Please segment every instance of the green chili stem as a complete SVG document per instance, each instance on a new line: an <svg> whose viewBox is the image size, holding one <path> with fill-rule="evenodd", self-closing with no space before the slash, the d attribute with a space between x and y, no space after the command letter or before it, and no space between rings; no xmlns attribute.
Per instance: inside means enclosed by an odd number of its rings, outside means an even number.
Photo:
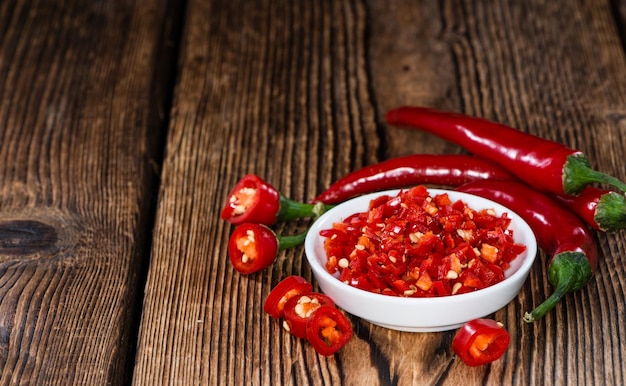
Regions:
<svg viewBox="0 0 626 386"><path fill-rule="evenodd" d="M596 208L594 219L601 229L607 232L615 232L626 228L626 195L615 192L610 192L602 195Z"/></svg>
<svg viewBox="0 0 626 386"><path fill-rule="evenodd" d="M555 307L562 297L568 293L573 292L583 287L591 277L592 273L592 268L585 254L578 252L563 252L553 257L549 270L549 280L555 288L553 293L542 303L530 312L525 313L523 318L525 322L533 322L541 318L548 312Z"/></svg>
<svg viewBox="0 0 626 386"><path fill-rule="evenodd" d="M299 208L292 211L289 213L294 214L299 213L304 215L288 218L306 217L310 217L314 220L318 218L329 209L333 206L331 205L327 205L321 202L318 202L314 204L305 204L293 201L285 198L290 204L288 205L293 205L292 208ZM307 234L310 228L310 225L304 232L294 235L276 235L279 246L279 250L283 250L301 245L304 243ZM281 205L283 202L281 199ZM284 217L282 220L286 220ZM282 211L282 204L281 209Z"/></svg>
<svg viewBox="0 0 626 386"><path fill-rule="evenodd" d="M294 235L276 235L279 247L279 251L284 250L298 246L302 245L304 243L306 236L308 232L308 227L307 230L301 233Z"/></svg>
<svg viewBox="0 0 626 386"><path fill-rule="evenodd" d="M320 202L313 204L297 202L282 195L280 197L280 207L276 221L288 221L293 219L311 217L316 218L332 207L331 205L326 205Z"/></svg>
<svg viewBox="0 0 626 386"><path fill-rule="evenodd" d="M563 174L564 178L563 183L563 189L566 194L577 195L589 184L596 183L606 184L614 187L626 193L626 183L613 176L597 171L591 168L588 158L582 154L575 154L569 156L564 167Z"/></svg>

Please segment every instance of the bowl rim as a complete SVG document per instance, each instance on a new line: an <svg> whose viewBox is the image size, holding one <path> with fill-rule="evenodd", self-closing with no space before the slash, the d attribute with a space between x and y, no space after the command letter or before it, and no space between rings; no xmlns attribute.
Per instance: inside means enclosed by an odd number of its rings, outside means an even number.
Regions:
<svg viewBox="0 0 626 386"><path fill-rule="evenodd" d="M525 244L526 248L522 263L511 273L512 266L505 270L505 280L485 288L471 292L460 294L432 297L403 297L380 294L371 292L354 287L342 282L333 274L329 273L316 257L317 254L315 248L317 241L325 239L318 233L324 229L328 229L327 224L330 220L337 217L337 213L342 211L351 206L357 206L350 214L368 209L366 205L362 210L364 204L368 204L374 198L384 195L394 195L407 189L397 189L380 191L359 196L338 204L321 215L312 225L305 238L305 255L317 280L318 275L330 280L334 280L333 285L337 286L347 293L377 301L385 301L392 304L405 305L415 305L438 304L449 302L471 301L475 298L481 298L495 292L526 276L535 260L537 253L537 247L536 236L526 221L510 209L494 201L468 193L445 189L427 187L430 196L442 193L448 193L453 201L461 199L474 210L487 209L494 209L499 216L506 212L512 223L520 228L522 233L530 237L530 244ZM480 201L483 205L468 204L467 199L471 201ZM518 261L519 255L512 262ZM342 221L345 217L341 217L338 221ZM328 225L332 226L334 220ZM516 234L521 232L517 229Z"/></svg>

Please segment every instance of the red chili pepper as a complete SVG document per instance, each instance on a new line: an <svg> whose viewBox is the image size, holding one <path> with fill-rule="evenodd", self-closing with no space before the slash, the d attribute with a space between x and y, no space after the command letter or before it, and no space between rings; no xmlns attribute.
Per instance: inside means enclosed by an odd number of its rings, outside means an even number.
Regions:
<svg viewBox="0 0 626 386"><path fill-rule="evenodd" d="M300 293L290 298L284 305L284 328L293 335L300 338L306 338L306 327L308 322L316 310L322 306L335 306L334 301L328 296L321 293L308 291Z"/></svg>
<svg viewBox="0 0 626 386"><path fill-rule="evenodd" d="M333 306L322 306L315 311L307 323L306 332L307 339L320 355L328 356L332 355L338 351L351 339L353 332L351 323L343 313Z"/></svg>
<svg viewBox="0 0 626 386"><path fill-rule="evenodd" d="M315 198L312 202L337 203L364 193L416 185L429 184L457 186L476 179L510 179L514 178L511 174L494 164L472 156L462 155L415 154L391 159L375 164L364 167L345 176L337 181Z"/></svg>
<svg viewBox="0 0 626 386"><path fill-rule="evenodd" d="M235 225L246 222L270 225L280 221L284 221L304 217L319 216L326 208L322 205L301 203L288 199L267 182L253 174L248 174L241 179L230 192L221 213L221 218Z"/></svg>
<svg viewBox="0 0 626 386"><path fill-rule="evenodd" d="M589 186L585 188L579 196L574 196L556 195L555 198L580 216L585 221L596 230L606 232L615 232L626 228L626 198L623 194L613 191Z"/></svg>
<svg viewBox="0 0 626 386"><path fill-rule="evenodd" d="M554 293L531 312L524 315L524 320L530 322L540 319L557 304L560 299L567 293L575 291L583 287L591 277L597 266L598 253L595 241L589 229L582 220L555 200L521 183L514 181L497 181L481 180L468 183L458 188L459 191L477 195L497 202L512 210L524 219L534 232L540 247L551 256L548 273L550 281L554 287Z"/></svg>
<svg viewBox="0 0 626 386"><path fill-rule="evenodd" d="M274 287L266 299L263 308L265 312L274 318L281 318L284 314L284 307L287 301L292 297L304 292L308 292L312 291L312 285L304 277L293 275L285 278Z"/></svg>
<svg viewBox="0 0 626 386"><path fill-rule="evenodd" d="M419 107L410 107L406 106L389 111L386 116L388 123L395 125L415 127L439 136L444 139L456 143L475 155L495 162L522 180L539 190L559 194L575 195L580 193L586 185L593 183L603 183L612 185L622 191L626 191L626 184L614 177L592 169L588 159L582 152L571 149L559 143L540 138L504 125L476 117Z"/></svg>
<svg viewBox="0 0 626 386"><path fill-rule="evenodd" d="M455 353L469 366L478 366L490 363L500 358L504 353L508 347L510 342L510 336L500 323L490 319L475 319L463 325L458 331L453 339L452 346Z"/></svg>
<svg viewBox="0 0 626 386"><path fill-rule="evenodd" d="M273 263L277 256L278 251L293 247L302 244L306 236L306 232L297 235L289 236L278 236L269 228L263 224L249 223L245 223L237 226L230 236L228 247L229 257L233 266L239 273L246 274L254 273L267 267Z"/></svg>

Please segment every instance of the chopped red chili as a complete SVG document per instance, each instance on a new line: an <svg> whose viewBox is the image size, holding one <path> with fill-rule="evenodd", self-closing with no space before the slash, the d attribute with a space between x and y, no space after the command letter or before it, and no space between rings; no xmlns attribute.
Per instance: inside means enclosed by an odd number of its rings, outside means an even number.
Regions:
<svg viewBox="0 0 626 386"><path fill-rule="evenodd" d="M320 233L326 238L324 244L327 257L326 270L332 274L338 273L339 280L354 287L376 293L405 297L429 297L453 295L474 291L496 284L504 279L504 271L512 260L525 250L525 246L514 243L512 231L508 229L510 218L505 214L498 216L492 209L474 210L460 200L452 202L446 193L431 197L426 187L420 185L392 196L384 195L371 201L367 212L356 213Z"/></svg>

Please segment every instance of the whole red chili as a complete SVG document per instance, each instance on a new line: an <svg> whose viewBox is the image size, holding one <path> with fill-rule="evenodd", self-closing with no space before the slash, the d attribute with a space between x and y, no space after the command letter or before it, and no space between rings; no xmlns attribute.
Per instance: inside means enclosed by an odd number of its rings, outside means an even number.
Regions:
<svg viewBox="0 0 626 386"><path fill-rule="evenodd" d="M230 236L228 247L229 258L233 266L239 273L246 274L254 273L267 267L275 261L278 251L293 247L302 244L306 236L306 232L297 235L283 236L276 235L272 230L263 224L249 223L245 223L237 226Z"/></svg>
<svg viewBox="0 0 626 386"><path fill-rule="evenodd" d="M539 190L558 194L577 195L590 183L603 183L612 185L622 191L626 191L626 184L614 177L592 169L588 159L582 152L571 149L562 144L537 137L504 125L479 118L456 113L446 112L427 108L406 106L389 111L386 115L388 124L415 127L439 136L444 139L456 143L475 155L495 162L525 182Z"/></svg>
<svg viewBox="0 0 626 386"><path fill-rule="evenodd" d="M478 179L510 179L514 178L510 173L490 162L472 156L462 155L415 154L406 156L394 158L378 163L366 166L347 175L337 181L315 198L312 202L338 203L361 194L377 191L404 187L414 185L430 184L454 186L458 186L470 181Z"/></svg>
<svg viewBox="0 0 626 386"><path fill-rule="evenodd" d="M555 198L576 213L585 221L596 230L606 232L615 232L626 228L626 198L623 194L613 191L589 186L584 189L579 196L555 195Z"/></svg>
<svg viewBox="0 0 626 386"><path fill-rule="evenodd" d="M326 208L321 204L311 204L301 203L287 198L281 194L271 185L256 175L248 174L243 177L230 192L224 206L221 211L221 218L235 225L243 223L257 223L271 225L277 222L303 217L319 216Z"/></svg>
<svg viewBox="0 0 626 386"><path fill-rule="evenodd" d="M582 288L591 277L597 266L598 253L595 241L589 229L581 219L552 198L516 181L502 181L476 180L468 183L458 188L459 191L477 195L498 202L515 212L525 220L534 232L540 247L551 256L549 266L548 276L551 283L554 287L554 292L543 303L524 315L524 321L531 322L539 319L555 306L564 295Z"/></svg>

